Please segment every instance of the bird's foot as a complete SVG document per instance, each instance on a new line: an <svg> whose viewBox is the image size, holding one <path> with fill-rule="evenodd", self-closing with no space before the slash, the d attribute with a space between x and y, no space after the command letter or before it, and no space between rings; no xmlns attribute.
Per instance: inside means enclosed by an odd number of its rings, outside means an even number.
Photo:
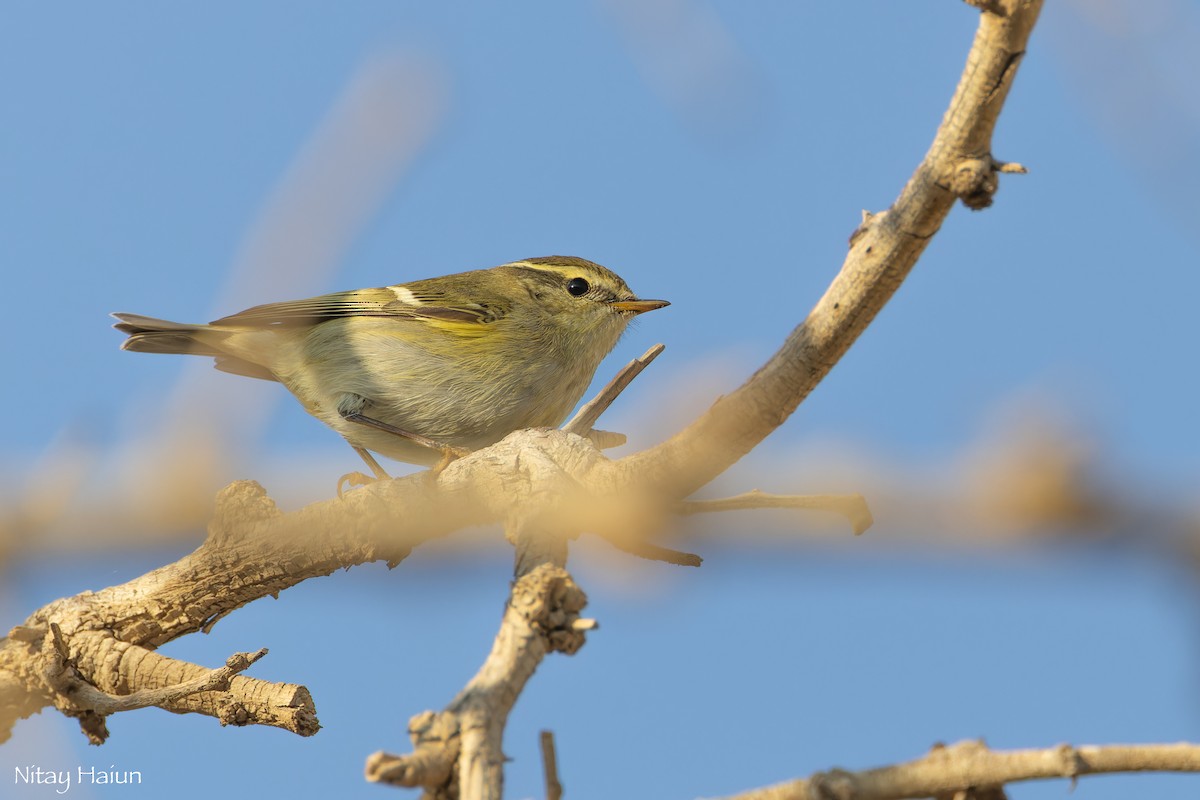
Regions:
<svg viewBox="0 0 1200 800"><path fill-rule="evenodd" d="M368 485L379 479L356 471L344 475L339 478L337 486L337 494L340 500L343 498L345 492L344 485L348 485L350 489Z"/></svg>
<svg viewBox="0 0 1200 800"><path fill-rule="evenodd" d="M440 474L452 463L456 460L470 454L472 451L468 449L449 445L442 445L439 447L441 454L441 458L437 464L433 466L427 474L427 479L431 485L435 483Z"/></svg>

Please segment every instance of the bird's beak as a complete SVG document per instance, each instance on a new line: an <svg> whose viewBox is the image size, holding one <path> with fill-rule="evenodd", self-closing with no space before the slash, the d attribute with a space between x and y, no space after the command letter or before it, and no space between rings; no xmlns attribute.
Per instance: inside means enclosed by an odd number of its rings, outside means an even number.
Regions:
<svg viewBox="0 0 1200 800"><path fill-rule="evenodd" d="M634 314L638 314L662 308L671 304L664 300L640 299L623 301L616 301L610 304L615 310Z"/></svg>

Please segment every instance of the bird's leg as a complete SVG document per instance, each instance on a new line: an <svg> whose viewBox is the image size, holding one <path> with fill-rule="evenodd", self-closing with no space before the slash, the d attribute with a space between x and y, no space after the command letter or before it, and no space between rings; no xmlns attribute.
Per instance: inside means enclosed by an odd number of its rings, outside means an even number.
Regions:
<svg viewBox="0 0 1200 800"><path fill-rule="evenodd" d="M444 443L419 434L407 431L382 421L367 416L357 411L338 409L343 419L396 435L409 440L417 444L440 452L442 457L432 472L434 478L453 461L470 453L469 450ZM377 471L379 465L373 464L372 469ZM367 456L360 452L366 460Z"/></svg>
<svg viewBox="0 0 1200 800"><path fill-rule="evenodd" d="M386 472L374 457L366 449L351 445L355 451L364 461L374 474L376 480L385 480L390 479L390 475Z"/></svg>
<svg viewBox="0 0 1200 800"><path fill-rule="evenodd" d="M448 450L456 451L459 456L467 454L469 451L454 447L422 435L404 430L385 422L366 416L358 412L348 412L341 413L344 419L396 435L433 450L444 451Z"/></svg>

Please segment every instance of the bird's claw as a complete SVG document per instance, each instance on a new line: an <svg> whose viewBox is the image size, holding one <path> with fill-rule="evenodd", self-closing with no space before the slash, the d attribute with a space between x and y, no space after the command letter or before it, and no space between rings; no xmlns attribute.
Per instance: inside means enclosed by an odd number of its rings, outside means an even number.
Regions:
<svg viewBox="0 0 1200 800"><path fill-rule="evenodd" d="M470 454L472 451L468 449L447 445L440 446L441 458L437 464L433 466L428 474L428 478L430 482L435 482L442 472L454 461L465 456Z"/></svg>
<svg viewBox="0 0 1200 800"><path fill-rule="evenodd" d="M350 488L355 488L368 485L376 481L378 479L360 472L355 471L344 475L339 478L337 486L337 494L340 500L343 498L345 491L342 486L347 483Z"/></svg>

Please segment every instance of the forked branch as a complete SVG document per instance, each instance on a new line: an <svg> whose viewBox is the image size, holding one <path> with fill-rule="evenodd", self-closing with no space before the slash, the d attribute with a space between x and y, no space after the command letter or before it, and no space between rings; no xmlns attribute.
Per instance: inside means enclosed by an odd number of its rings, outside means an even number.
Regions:
<svg viewBox="0 0 1200 800"><path fill-rule="evenodd" d="M199 710L225 720L216 704L192 708L209 696L249 703L260 689L284 692L292 684L239 684L245 676L221 676L212 689L193 693L191 679L212 679L213 672L192 664L185 680L166 677L178 664L157 661L151 671L138 670L163 642L205 628L247 602L333 570L375 560L399 563L417 543L474 523L504 522L517 550L517 578L490 656L470 684L441 712L420 714L409 724L416 751L407 757L378 753L367 762L369 779L464 798L498 798L503 778L502 734L510 709L540 662L551 651L575 652L593 622L579 618L584 596L563 568L568 538L591 529L621 543L647 542L674 512L715 510L722 501L680 503L750 451L789 416L855 341L903 281L957 199L974 209L990 204L1001 174L1024 171L992 156L991 136L1043 3L1039 0L978 0L982 18L958 88L926 156L889 210L864 216L839 273L809 315L751 378L668 442L612 463L573 433L585 434L622 387L616 382L562 431L524 431L453 463L437 475L382 482L284 516L262 492L242 483L231 487L204 545L191 555L123 586L63 599L42 608L0 644L0 740L16 718L51 704L91 712L63 700L74 691L44 670L48 646L57 654L57 668L74 670L102 694L90 698L91 707L118 693L99 679L107 662L121 664L120 684L126 693L173 687L162 701L174 710ZM817 796L912 797L1003 783L1025 777L1068 776L1120 769L1200 769L1194 747L1086 748L1006 754L957 745L910 764L862 773L834 773L743 796L749 798ZM289 727L301 732L316 730L310 697L294 686L298 712ZM752 494L722 502L757 507L813 502ZM870 516L842 497L842 509L861 527ZM658 353L652 350L628 368L630 378Z"/></svg>
<svg viewBox="0 0 1200 800"><path fill-rule="evenodd" d="M585 632L595 627L594 621L579 618L587 598L564 569L545 563L515 581L501 626L486 662L464 689L441 713L425 712L414 717L408 726L415 752L401 756L379 752L367 758L366 779L406 787L422 787L429 797L457 796L482 800L497 800L502 796L504 755L501 747L506 720L517 698L541 661L553 650L573 654L583 645Z"/></svg>

